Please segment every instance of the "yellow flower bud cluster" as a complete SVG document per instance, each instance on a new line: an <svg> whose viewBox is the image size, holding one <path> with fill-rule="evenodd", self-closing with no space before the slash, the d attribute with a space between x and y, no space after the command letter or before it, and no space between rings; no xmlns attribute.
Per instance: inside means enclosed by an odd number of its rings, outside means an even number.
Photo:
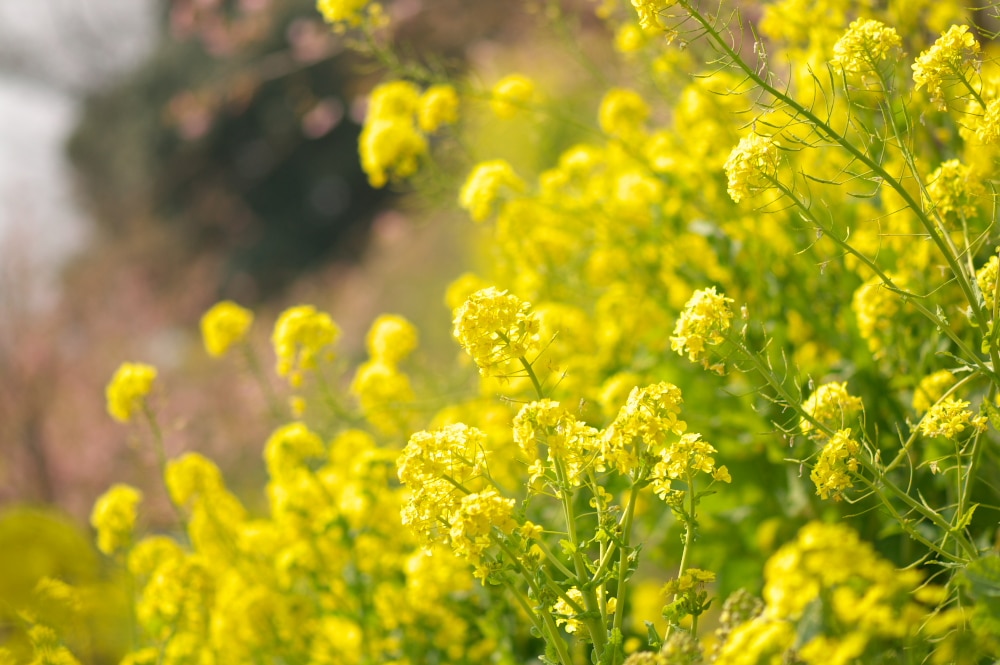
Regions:
<svg viewBox="0 0 1000 665"><path fill-rule="evenodd" d="M515 501L503 498L494 488L463 496L452 520L449 535L451 545L457 555L469 561L475 568L476 577L485 580L489 568L483 565L483 554L493 546L494 528L503 534L510 534L519 525L512 517Z"/></svg>
<svg viewBox="0 0 1000 665"><path fill-rule="evenodd" d="M661 13L676 4L676 0L631 0L633 8L638 13L641 28L662 28Z"/></svg>
<svg viewBox="0 0 1000 665"><path fill-rule="evenodd" d="M988 145L1000 142L1000 98L995 98L987 101L981 116L975 116L971 124L977 139L982 143Z"/></svg>
<svg viewBox="0 0 1000 665"><path fill-rule="evenodd" d="M565 475L565 481L574 486L580 486L585 469L592 468L598 447L597 430L579 421L558 402L546 399L531 402L522 407L513 421L513 439L531 463L529 486L540 477L544 477L553 484L559 483L555 468Z"/></svg>
<svg viewBox="0 0 1000 665"><path fill-rule="evenodd" d="M474 293L455 313L453 335L460 345L472 357L482 376L509 376L512 372L511 363L519 359L525 359L539 349L539 321L531 311L530 303L525 302L504 290L489 287Z"/></svg>
<svg viewBox="0 0 1000 665"><path fill-rule="evenodd" d="M384 187L390 178L402 179L414 174L428 149L428 135L435 133L443 126L457 121L459 100L454 88L444 85L432 86L422 93L419 87L410 82L401 80L384 83L375 88L370 97L368 111L359 140L359 149L362 167L373 187Z"/></svg>
<svg viewBox="0 0 1000 665"><path fill-rule="evenodd" d="M884 352L885 342L883 338L892 326L894 317L900 312L899 298L885 285L880 277L875 276L864 283L856 290L852 298L852 309L855 314L860 336L867 341L870 351L877 357L881 357Z"/></svg>
<svg viewBox="0 0 1000 665"><path fill-rule="evenodd" d="M326 22L334 25L335 29L342 30L347 26L354 27L361 25L367 18L366 14L377 17L381 12L380 6L376 3L369 4L371 0L317 0L316 7Z"/></svg>
<svg viewBox="0 0 1000 665"><path fill-rule="evenodd" d="M382 433L399 433L406 429L410 413L410 405L416 399L408 376L398 368L398 364L406 359L418 345L418 330L402 316L385 314L376 319L366 336L366 346L371 359L359 366L350 387L350 392L357 396L366 419Z"/></svg>
<svg viewBox="0 0 1000 665"><path fill-rule="evenodd" d="M679 490L673 489L671 481L680 480L688 485L688 489L695 473L702 472L712 477L712 481L731 483L731 476L726 466L716 467L714 455L718 452L714 446L702 439L699 433L684 433L679 440L663 449L652 471L652 489L662 499L672 504L680 497Z"/></svg>
<svg viewBox="0 0 1000 665"><path fill-rule="evenodd" d="M138 410L141 410L145 399L151 390L154 381L157 375L156 367L140 363L123 363L116 371L106 388L107 411L116 420L123 422L128 422Z"/></svg>
<svg viewBox="0 0 1000 665"><path fill-rule="evenodd" d="M290 383L294 386L302 385L303 372L316 369L320 358L329 360L333 355L327 349L336 342L340 335L340 329L328 314L316 310L312 305L301 305L287 309L277 319L272 336L272 342L277 360L276 370L279 375L288 377Z"/></svg>
<svg viewBox="0 0 1000 665"><path fill-rule="evenodd" d="M816 486L817 494L824 500L833 495L835 499L839 499L843 491L853 486L850 474L856 473L860 464L857 456L860 451L860 444L851 436L852 430L847 428L836 431L824 445L816 462L810 474L811 479Z"/></svg>
<svg viewBox="0 0 1000 665"><path fill-rule="evenodd" d="M835 44L833 48L834 54L831 63L849 74L870 74L877 71L880 62L896 56L902 48L902 42L895 29L875 20L859 18L851 23L847 31Z"/></svg>
<svg viewBox="0 0 1000 665"><path fill-rule="evenodd" d="M978 202L986 193L984 185L975 175L971 167L964 165L958 160L947 160L927 177L925 204L939 213L942 217L950 213L963 218L974 217L978 211Z"/></svg>
<svg viewBox="0 0 1000 665"><path fill-rule="evenodd" d="M786 544L770 557L765 567L764 611L732 630L720 648L717 664L782 663L793 657L809 665L866 662L869 644L878 654L880 642L887 639L927 639L926 609L920 600L938 595L939 588L921 585L921 573L913 569L900 570L878 555L872 546L859 538L856 532L843 525L812 522L801 529L795 541ZM818 622L809 616L809 610L822 598L824 618ZM807 621L809 626L808 636L798 645L795 636L802 635Z"/></svg>
<svg viewBox="0 0 1000 665"><path fill-rule="evenodd" d="M217 303L202 316L200 324L204 346L209 355L216 357L221 357L234 345L243 341L253 321L253 312L229 300Z"/></svg>
<svg viewBox="0 0 1000 665"><path fill-rule="evenodd" d="M705 289L695 291L687 303L676 324L670 341L672 350L682 355L686 354L692 362L700 362L707 367L708 363L706 347L710 345L718 345L724 341L726 332L730 329L733 314L729 306L734 300L716 292L715 286Z"/></svg>
<svg viewBox="0 0 1000 665"><path fill-rule="evenodd" d="M836 430L844 428L848 424L852 424L864 408L861 398L849 394L846 382L834 383L821 384L816 389L802 405L803 410L820 423L830 429ZM800 421L800 429L802 433L819 439L825 438L826 434L815 426L813 422L803 417Z"/></svg>
<svg viewBox="0 0 1000 665"><path fill-rule="evenodd" d="M728 181L728 192L733 201L737 203L755 193L768 189L773 185L772 180L776 178L779 161L778 145L771 137L763 136L754 132L742 139L730 154L724 166Z"/></svg>
<svg viewBox="0 0 1000 665"><path fill-rule="evenodd" d="M980 46L967 25L952 25L931 47L920 54L912 66L913 76L917 90L925 86L931 99L941 111L947 108L943 87L947 82L966 77L970 69L978 69Z"/></svg>
<svg viewBox="0 0 1000 665"><path fill-rule="evenodd" d="M951 396L937 402L924 416L918 426L923 436L936 437L941 436L950 439L954 439L968 428L977 433L986 432L988 420L986 416L976 416L969 408L970 402Z"/></svg>
<svg viewBox="0 0 1000 665"><path fill-rule="evenodd" d="M95 502L90 519L92 525L97 531L97 542L99 550L109 555L130 547L137 515L137 507L142 498L142 493L133 487L122 484L115 484Z"/></svg>
<svg viewBox="0 0 1000 665"><path fill-rule="evenodd" d="M950 370L940 370L923 378L914 391L912 402L912 406L917 413L922 415L938 402L948 389L955 385L958 380Z"/></svg>
<svg viewBox="0 0 1000 665"><path fill-rule="evenodd" d="M505 76L496 83L491 90L490 107L492 111L498 118L507 119L514 117L518 112L527 108L535 95L535 83L525 75L516 73Z"/></svg>
<svg viewBox="0 0 1000 665"><path fill-rule="evenodd" d="M520 193L527 189L525 184L507 161L498 159L477 164L467 178L460 191L459 198L459 206L469 212L474 222L481 222L490 217L497 201L507 192Z"/></svg>
<svg viewBox="0 0 1000 665"><path fill-rule="evenodd" d="M610 136L627 140L640 136L644 125L650 114L650 108L644 99L635 91L619 88L613 88L606 93L600 104L598 115L599 124L602 130Z"/></svg>
<svg viewBox="0 0 1000 665"><path fill-rule="evenodd" d="M998 285L998 272L1000 272L1000 262L997 255L993 255L985 265L976 272L976 277L978 285L983 296L987 311L991 314L996 309L997 303L996 297Z"/></svg>

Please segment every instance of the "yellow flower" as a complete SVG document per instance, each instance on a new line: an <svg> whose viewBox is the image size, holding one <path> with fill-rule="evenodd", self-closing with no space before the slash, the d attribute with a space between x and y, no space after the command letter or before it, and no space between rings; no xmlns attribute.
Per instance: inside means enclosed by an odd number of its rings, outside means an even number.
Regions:
<svg viewBox="0 0 1000 665"><path fill-rule="evenodd" d="M812 470L810 476L817 489L817 493L824 501L832 494L838 499L843 491L853 486L850 474L856 473L859 467L857 456L860 451L860 444L851 437L851 428L836 431L824 446L817 461Z"/></svg>
<svg viewBox="0 0 1000 665"><path fill-rule="evenodd" d="M686 304L685 308L675 326L674 335L670 338L672 350L682 355L686 352L692 362L700 361L707 365L706 345L717 345L724 341L724 334L730 329L732 313L728 305L734 300L717 293L714 286L707 289L695 291Z"/></svg>
<svg viewBox="0 0 1000 665"><path fill-rule="evenodd" d="M922 52L912 66L913 76L917 89L925 85L931 98L940 110L947 109L942 86L947 80L958 78L963 78L969 69L978 66L979 44L966 25L954 25L941 36L930 48Z"/></svg>
<svg viewBox="0 0 1000 665"><path fill-rule="evenodd" d="M106 554L111 555L130 546L137 514L137 507L142 498L142 493L133 487L123 484L115 484L96 501L89 520L98 533L98 548Z"/></svg>
<svg viewBox="0 0 1000 665"><path fill-rule="evenodd" d="M758 135L754 132L740 140L739 144L732 151L724 166L728 179L728 192L733 201L738 202L754 193L765 190L772 186L771 180L776 178L779 159L778 144L770 137Z"/></svg>
<svg viewBox="0 0 1000 665"><path fill-rule="evenodd" d="M513 117L519 110L523 110L530 102L535 92L535 83L529 78L520 74L510 74L499 81L492 87L490 105L493 112L498 118L507 119Z"/></svg>
<svg viewBox="0 0 1000 665"><path fill-rule="evenodd" d="M841 429L846 424L850 423L859 415L863 408L863 404L861 398L848 394L846 382L838 383L834 382L820 385L803 404L803 410L825 426L831 429ZM800 421L800 430L805 434L821 438L826 436L823 432L815 427L813 423L803 417Z"/></svg>
<svg viewBox="0 0 1000 665"><path fill-rule="evenodd" d="M926 414L920 422L919 427L922 434L929 437L942 436L946 438L953 439L967 428L979 433L984 432L987 428L988 419L984 416L975 416L972 411L968 409L970 402L958 399L952 395L935 404Z"/></svg>
<svg viewBox="0 0 1000 665"><path fill-rule="evenodd" d="M475 362L483 376L502 376L507 370L508 363L537 350L539 345L539 320L530 310L530 305L505 291L490 287L473 293L463 306L455 311L453 335Z"/></svg>
<svg viewBox="0 0 1000 665"><path fill-rule="evenodd" d="M834 56L831 61L834 65L841 67L845 72L866 74L876 70L880 61L888 59L900 50L902 43L895 29L888 27L879 21L859 18L852 23L845 34L834 46Z"/></svg>
<svg viewBox="0 0 1000 665"><path fill-rule="evenodd" d="M977 214L977 200L985 194L985 188L981 182L974 174L971 168L962 164L957 160L948 160L927 177L925 205L933 208L942 216L953 213L962 217L971 217Z"/></svg>
<svg viewBox="0 0 1000 665"><path fill-rule="evenodd" d="M663 26L660 17L662 12L676 4L676 0L631 0L632 5L637 13L642 28L659 28Z"/></svg>
<svg viewBox="0 0 1000 665"><path fill-rule="evenodd" d="M115 419L121 422L128 422L133 416L137 410L141 409L145 399L151 390L154 381L157 375L157 369L149 365L138 363L123 363L117 370L106 388L107 411Z"/></svg>
<svg viewBox="0 0 1000 665"><path fill-rule="evenodd" d="M398 315L384 314L375 319L366 337L366 346L371 358L390 365L394 365L408 357L418 345L418 331L408 320Z"/></svg>
<svg viewBox="0 0 1000 665"><path fill-rule="evenodd" d="M612 136L626 139L634 136L641 131L643 125L649 116L650 112L649 106L639 94L633 91L619 88L613 88L606 93L600 105L598 117L600 126L604 132Z"/></svg>
<svg viewBox="0 0 1000 665"><path fill-rule="evenodd" d="M483 162L477 165L472 171L461 189L459 199L460 207L468 211L474 222L480 222L486 220L492 212L495 203L504 191L519 193L524 191L526 187L524 182L518 177L509 163L501 159Z"/></svg>
<svg viewBox="0 0 1000 665"><path fill-rule="evenodd" d="M947 390L958 381L952 372L948 370L941 370L924 377L914 391L912 403L914 409L919 415L927 412L944 394Z"/></svg>
<svg viewBox="0 0 1000 665"><path fill-rule="evenodd" d="M228 300L217 303L202 316L200 324L204 345L210 356L221 357L227 352L230 347L241 342L245 337L253 321L253 313L233 302Z"/></svg>
<svg viewBox="0 0 1000 665"><path fill-rule="evenodd" d="M324 457L326 451L322 439L301 422L296 422L282 426L272 433L265 445L264 457L269 474L273 479L281 479L286 478L302 467L307 459Z"/></svg>
<svg viewBox="0 0 1000 665"><path fill-rule="evenodd" d="M458 119L459 98L453 86L447 85L434 85L427 89L420 98L417 111L418 123L421 130L429 134L436 132L441 126L455 124Z"/></svg>
<svg viewBox="0 0 1000 665"><path fill-rule="evenodd" d="M277 359L277 373L282 376L288 376L292 385L300 385L303 371L316 369L319 356L340 337L340 329L327 313L317 311L312 305L301 305L288 309L279 316L272 335L272 341Z"/></svg>
<svg viewBox="0 0 1000 665"><path fill-rule="evenodd" d="M369 0L317 0L317 10L322 14L325 21L332 24L337 24L344 23L353 26L359 25L362 21L364 8L368 4Z"/></svg>

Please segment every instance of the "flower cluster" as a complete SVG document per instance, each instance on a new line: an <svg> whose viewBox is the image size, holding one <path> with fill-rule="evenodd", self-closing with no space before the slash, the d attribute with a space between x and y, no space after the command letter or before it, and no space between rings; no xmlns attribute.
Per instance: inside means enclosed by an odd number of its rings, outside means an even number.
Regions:
<svg viewBox="0 0 1000 665"><path fill-rule="evenodd" d="M423 92L414 84L407 81L393 81L377 86L371 94L368 111L359 141L361 164L373 187L384 187L390 178L402 179L414 174L428 149L427 134L436 133L442 126L456 122L458 115L458 95L450 86L433 86Z"/></svg>
<svg viewBox="0 0 1000 665"><path fill-rule="evenodd" d="M156 367L140 363L123 363L116 371L106 388L107 411L116 420L120 422L128 422L132 418L136 411L141 409L146 397L150 392L154 381L157 375Z"/></svg>
<svg viewBox="0 0 1000 665"><path fill-rule="evenodd" d="M731 482L731 477L726 466L716 467L714 456L717 452L716 448L702 439L700 434L692 433L684 433L677 442L666 447L662 452L652 471L652 486L655 493L670 504L679 496L678 491L672 488L671 480L680 480L689 484L695 472L701 472L711 476L714 481L727 483Z"/></svg>
<svg viewBox="0 0 1000 665"><path fill-rule="evenodd" d="M732 150L724 167L728 180L728 192L733 201L738 203L752 194L770 188L777 173L779 161L778 144L770 137L760 135L754 132L740 140L739 144Z"/></svg>
<svg viewBox="0 0 1000 665"><path fill-rule="evenodd" d="M729 305L734 300L716 292L715 286L707 289L695 291L686 304L685 308L677 322L670 340L672 349L682 355L686 353L690 361L700 361L707 367L706 345L717 345L723 342L731 324L732 312Z"/></svg>
<svg viewBox="0 0 1000 665"><path fill-rule="evenodd" d="M833 48L834 56L831 61L836 66L842 68L845 73L869 74L877 71L880 62L895 56L901 50L902 42L896 30L876 20L858 18L849 26L848 30L835 44Z"/></svg>
<svg viewBox="0 0 1000 665"><path fill-rule="evenodd" d="M508 119L513 117L520 111L524 110L530 103L535 94L535 84L531 79L521 74L509 74L498 81L493 87L491 91L490 107L494 114L501 119Z"/></svg>
<svg viewBox="0 0 1000 665"><path fill-rule="evenodd" d="M531 306L508 292L489 287L474 293L455 313L453 335L460 345L472 358L483 376L504 376L509 374L510 361L524 358L539 349L539 321L531 311Z"/></svg>
<svg viewBox="0 0 1000 665"><path fill-rule="evenodd" d="M867 341L870 350L876 357L880 357L884 352L885 343L882 336L891 329L893 320L900 310L898 297L883 283L882 279L876 276L870 279L860 286L854 293L851 306L854 311L860 336Z"/></svg>
<svg viewBox="0 0 1000 665"><path fill-rule="evenodd" d="M631 0L633 8L638 13L641 28L662 28L661 14L667 9L676 4L676 0Z"/></svg>
<svg viewBox="0 0 1000 665"><path fill-rule="evenodd" d="M354 27L362 24L367 17L366 15L375 16L380 15L380 6L376 3L369 4L371 0L317 0L316 6L325 21L333 25L335 29L342 30L347 26Z"/></svg>
<svg viewBox="0 0 1000 665"><path fill-rule="evenodd" d="M548 399L530 402L520 409L513 422L513 439L531 463L529 483L542 476L547 476L554 485L558 483L558 475L565 475L564 480L572 486L579 486L585 470L593 467L598 449L598 430L577 420L572 414L557 402Z"/></svg>
<svg viewBox="0 0 1000 665"><path fill-rule="evenodd" d="M950 396L942 400L939 400L924 416L920 421L919 428L922 434L929 437L941 436L952 439L967 429L980 433L986 431L988 420L986 416L976 416L969 408L970 402Z"/></svg>
<svg viewBox="0 0 1000 665"><path fill-rule="evenodd" d="M109 555L128 548L131 544L137 515L137 507L142 498L142 493L133 487L122 484L115 484L95 502L90 519L92 525L97 531L97 542L99 550Z"/></svg>
<svg viewBox="0 0 1000 665"><path fill-rule="evenodd" d="M932 101L941 111L947 108L943 88L946 82L967 77L969 69L978 67L980 47L967 25L952 25L931 47L920 54L912 66L914 80L917 90L925 86Z"/></svg>
<svg viewBox="0 0 1000 665"><path fill-rule="evenodd" d="M1000 271L1000 262L997 255L993 255L985 265L976 272L976 277L978 285L983 296L987 311L992 315L996 308L997 304L998 274Z"/></svg>
<svg viewBox="0 0 1000 665"><path fill-rule="evenodd" d="M820 385L802 405L803 410L810 415L813 419L829 429L840 429L854 421L864 408L861 398L848 394L846 382L838 383L834 382ZM821 439L826 437L825 433L814 425L812 421L803 417L800 421L800 429L803 433Z"/></svg>
<svg viewBox="0 0 1000 665"><path fill-rule="evenodd" d="M358 367L350 388L351 392L357 396L366 419L379 431L387 433L398 433L404 430L409 417L409 405L416 399L408 376L398 367L418 346L418 334L416 328L404 317L397 315L381 315L373 323L366 337L366 345L370 359Z"/></svg>
<svg viewBox="0 0 1000 665"><path fill-rule="evenodd" d="M986 145L997 144L1000 140L1000 98L994 98L986 102L985 108L982 109L982 115L974 118L972 124L977 140Z"/></svg>
<svg viewBox="0 0 1000 665"><path fill-rule="evenodd" d="M204 346L209 355L216 357L221 357L234 345L243 341L253 322L253 312L229 300L217 303L202 316L200 324Z"/></svg>
<svg viewBox="0 0 1000 665"><path fill-rule="evenodd" d="M950 213L962 218L974 217L977 213L977 203L985 193L985 188L980 180L974 174L972 169L957 160L948 160L940 165L934 172L929 175L926 184L926 199L925 204L931 207L943 217Z"/></svg>
<svg viewBox="0 0 1000 665"><path fill-rule="evenodd" d="M516 174L510 164L503 160L491 160L477 165L470 173L460 191L459 198L459 205L469 212L473 221L480 222L490 217L497 201L507 192L518 193L525 191L525 184Z"/></svg>
<svg viewBox="0 0 1000 665"><path fill-rule="evenodd" d="M332 355L328 348L336 342L340 335L340 329L328 314L317 310L312 305L299 305L284 311L276 321L272 336L272 342L277 360L277 373L282 376L287 376L294 387L302 384L303 372L316 369L320 358L329 359Z"/></svg>
<svg viewBox="0 0 1000 665"><path fill-rule="evenodd" d="M931 407L941 399L947 390L956 384L957 380L954 374L949 370L939 370L921 379L913 394L912 405L915 411L921 415L928 411Z"/></svg>
<svg viewBox="0 0 1000 665"><path fill-rule="evenodd" d="M599 124L602 130L611 136L627 140L638 135L650 113L649 105L639 94L631 90L616 88L607 92L601 102L598 115Z"/></svg>
<svg viewBox="0 0 1000 665"><path fill-rule="evenodd" d="M857 456L860 451L860 444L851 436L852 430L849 428L837 430L824 445L816 462L810 474L811 479L816 486L817 494L824 500L829 498L831 494L838 499L844 490L853 486L850 474L856 473L860 464Z"/></svg>

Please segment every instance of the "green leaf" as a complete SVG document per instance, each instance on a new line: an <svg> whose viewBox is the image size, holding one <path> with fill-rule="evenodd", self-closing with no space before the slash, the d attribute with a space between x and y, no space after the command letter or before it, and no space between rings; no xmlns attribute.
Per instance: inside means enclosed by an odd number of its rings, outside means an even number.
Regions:
<svg viewBox="0 0 1000 665"><path fill-rule="evenodd" d="M645 621L645 624L647 628L647 638L649 647L658 652L662 645L662 639L657 630L653 622Z"/></svg>
<svg viewBox="0 0 1000 665"><path fill-rule="evenodd" d="M1000 597L1000 556L992 555L983 557L972 562L966 567L964 575L970 586L970 591L975 598L983 598Z"/></svg>

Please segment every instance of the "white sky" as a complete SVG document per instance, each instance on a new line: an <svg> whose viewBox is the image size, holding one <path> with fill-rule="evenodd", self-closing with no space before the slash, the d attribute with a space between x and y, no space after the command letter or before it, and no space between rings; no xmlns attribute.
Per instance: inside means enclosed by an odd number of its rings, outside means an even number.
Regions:
<svg viewBox="0 0 1000 665"><path fill-rule="evenodd" d="M141 60L153 40L156 0L0 0L0 261L10 262L13 254L20 265L30 266L38 297L51 292L59 266L65 258L85 241L88 224L73 204L70 171L63 154L63 145L73 126L80 98L89 90L113 80L114 76Z"/></svg>

